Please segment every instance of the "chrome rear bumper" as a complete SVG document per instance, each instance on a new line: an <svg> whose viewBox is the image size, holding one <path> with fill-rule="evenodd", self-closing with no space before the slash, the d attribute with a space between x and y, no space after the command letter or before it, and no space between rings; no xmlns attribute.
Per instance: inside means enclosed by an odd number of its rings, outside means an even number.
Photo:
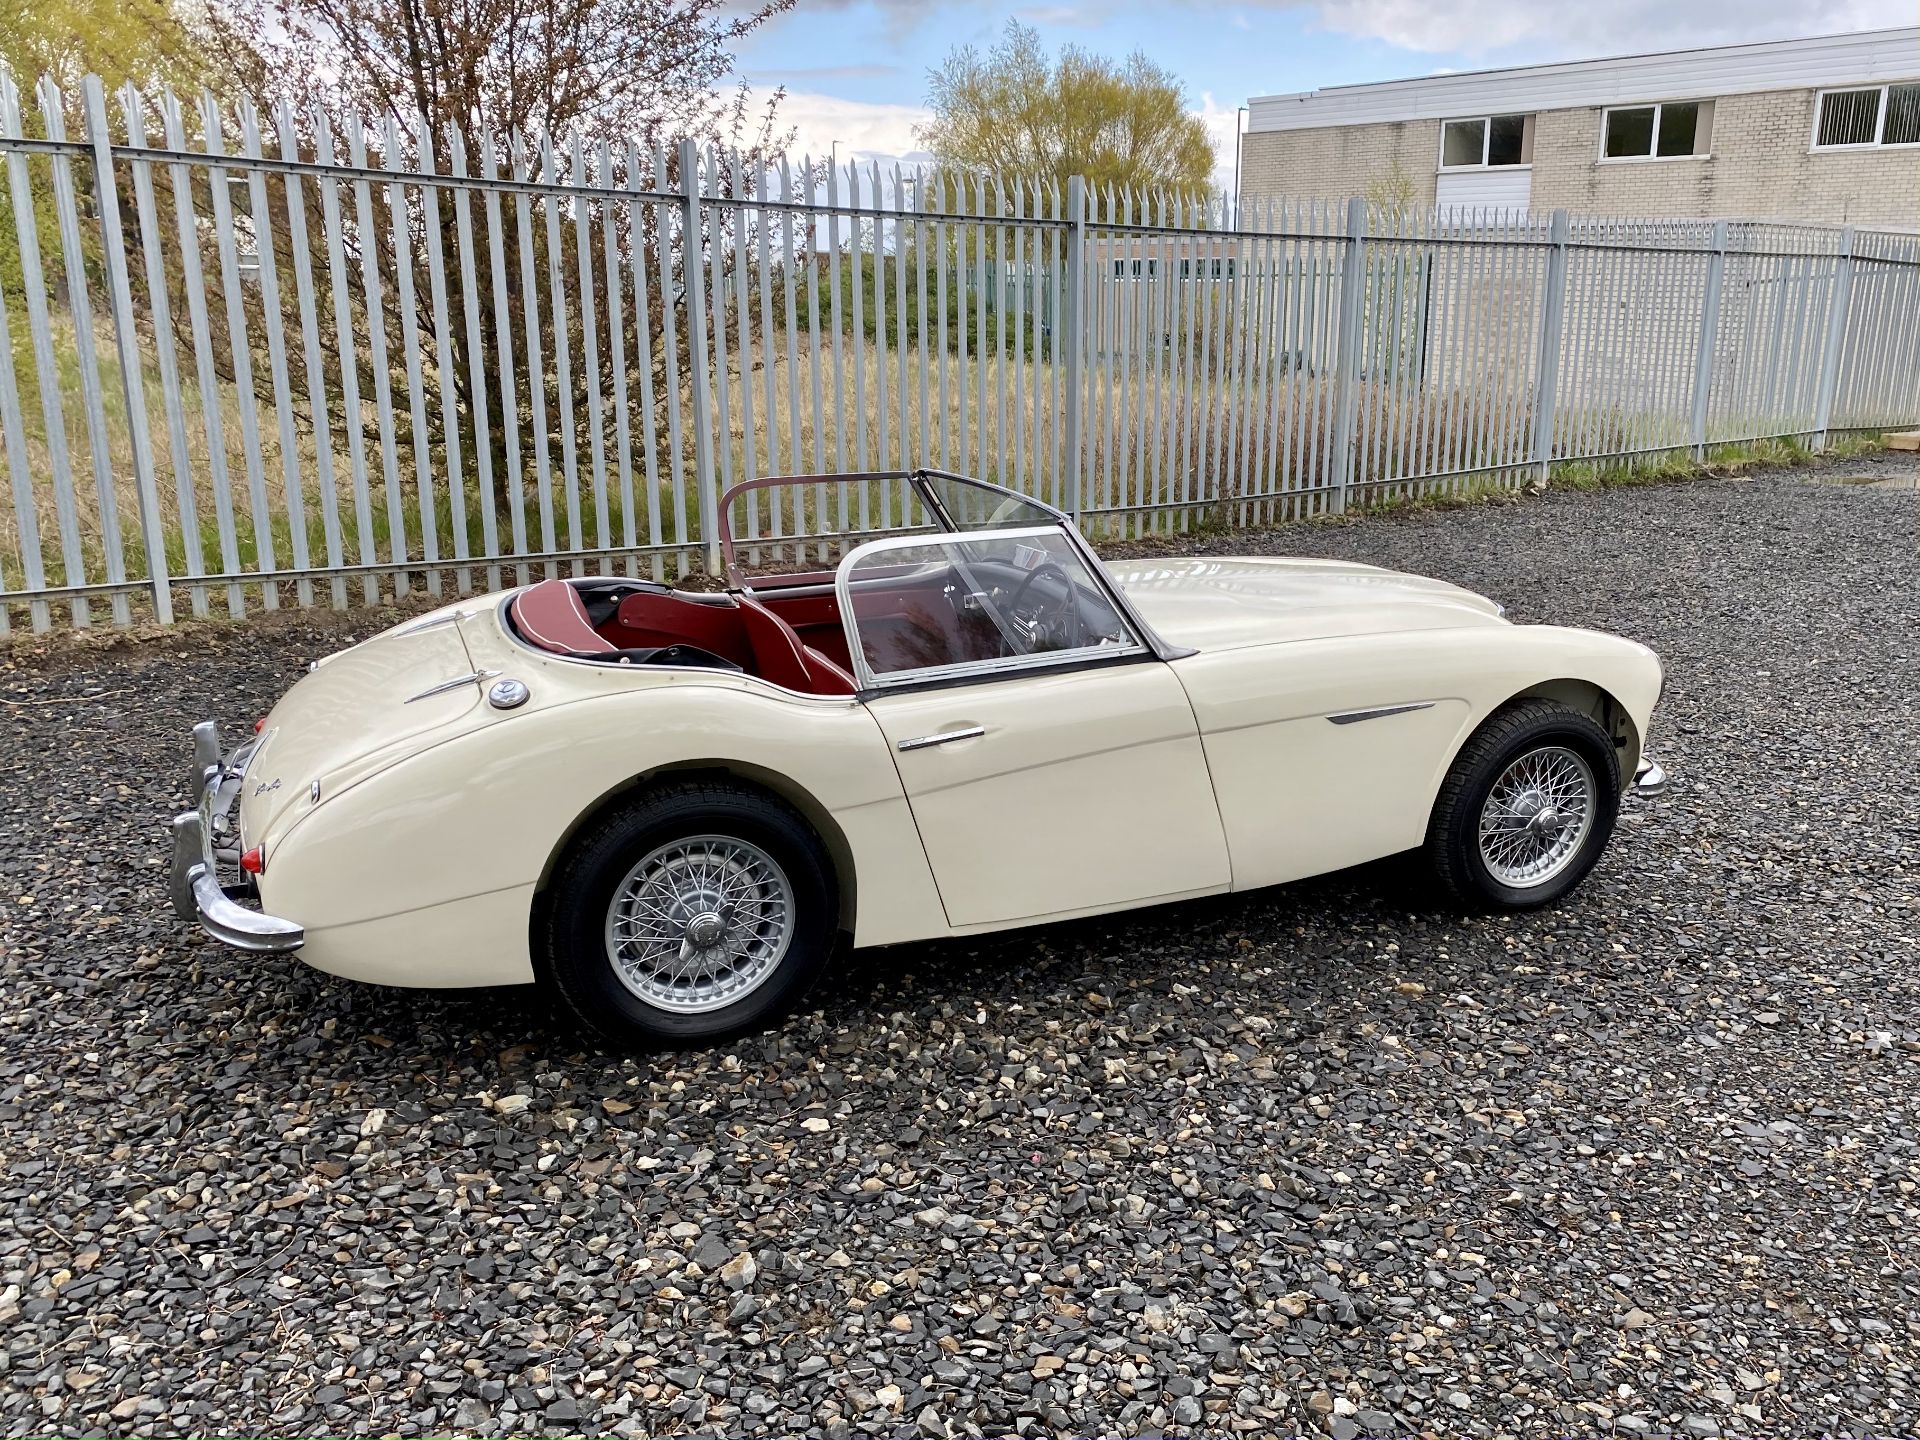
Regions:
<svg viewBox="0 0 1920 1440"><path fill-rule="evenodd" d="M1654 795L1664 791L1669 777L1658 763L1643 755L1639 760L1632 787L1635 793L1642 795Z"/></svg>
<svg viewBox="0 0 1920 1440"><path fill-rule="evenodd" d="M284 952L296 950L304 943L304 929L298 923L264 914L241 903L245 891L220 884L217 868L218 860L238 860L238 837L232 821L240 787L257 742L250 742L222 757L215 723L207 720L193 727L194 761L192 784L195 806L172 820L173 850L170 885L173 906L182 919L197 920L213 937L232 947L251 952Z"/></svg>

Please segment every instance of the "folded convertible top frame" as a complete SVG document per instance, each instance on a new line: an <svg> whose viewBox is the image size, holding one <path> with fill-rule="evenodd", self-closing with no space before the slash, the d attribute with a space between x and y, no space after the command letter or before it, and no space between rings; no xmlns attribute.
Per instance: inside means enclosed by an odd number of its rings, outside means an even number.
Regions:
<svg viewBox="0 0 1920 1440"><path fill-rule="evenodd" d="M1052 516L1071 528L1071 520L1065 513L1039 499L972 477L922 466L917 469L759 477L730 486L720 497L718 504L718 529L728 583L738 588L745 588L746 578L738 567L729 516L731 504L736 497L758 490L799 485L860 483L894 480L910 482L947 533L956 533L966 528L956 523L932 490L921 482L928 479L948 480L1006 496ZM908 533L912 526L897 530L866 533L859 538L870 539L893 533ZM771 543L771 537L757 537L760 544Z"/></svg>

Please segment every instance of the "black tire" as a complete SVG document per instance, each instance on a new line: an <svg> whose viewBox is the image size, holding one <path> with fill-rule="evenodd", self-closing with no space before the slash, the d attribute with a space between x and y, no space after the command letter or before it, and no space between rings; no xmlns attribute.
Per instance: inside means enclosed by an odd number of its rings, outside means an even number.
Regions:
<svg viewBox="0 0 1920 1440"><path fill-rule="evenodd" d="M1440 789L1430 821L1425 850L1438 884L1448 897L1471 910L1531 910L1554 903L1580 884L1600 858L1616 824L1621 790L1619 757L1609 736L1590 716L1546 699L1530 699L1512 703L1493 714L1464 744ZM1480 817L1499 778L1525 755L1559 749L1574 752L1590 769L1594 792L1591 817L1570 859L1541 883L1518 886L1507 883L1490 867L1480 848Z"/></svg>
<svg viewBox="0 0 1920 1440"><path fill-rule="evenodd" d="M761 791L720 781L702 781L647 790L630 804L596 821L575 840L557 867L536 924L536 963L541 976L579 1024L621 1047L653 1049L703 1046L767 1028L797 1005L830 958L837 935L837 893L829 861L817 836L795 810ZM635 868L664 847L695 837L718 837L757 849L783 876L792 904L791 930L783 952L752 988L717 1008L689 1012L652 1003L623 979L610 953L607 927L615 893Z"/></svg>

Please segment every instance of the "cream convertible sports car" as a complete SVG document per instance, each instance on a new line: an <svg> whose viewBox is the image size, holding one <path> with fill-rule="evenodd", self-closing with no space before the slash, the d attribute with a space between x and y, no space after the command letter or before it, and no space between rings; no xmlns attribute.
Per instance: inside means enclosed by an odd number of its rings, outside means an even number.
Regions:
<svg viewBox="0 0 1920 1440"><path fill-rule="evenodd" d="M843 933L861 947L972 933L1270 885L1421 847L1444 888L1470 907L1527 908L1557 900L1588 874L1611 835L1625 782L1660 787L1642 746L1663 673L1647 647L1597 632L1506 623L1497 604L1452 585L1359 565L1312 560L1176 558L1101 563L1064 515L1008 490L937 472L752 482L727 496L788 505L850 483L883 489L911 532L858 545L829 573L747 576L723 518L729 591L698 594L625 578L555 579L446 607L316 663L261 723L256 738L223 758L211 721L195 728L197 806L175 819L174 903L224 942L252 951L292 951L337 976L416 987L548 982L583 1023L623 1041L706 1042L763 1025L798 1002Z"/></svg>

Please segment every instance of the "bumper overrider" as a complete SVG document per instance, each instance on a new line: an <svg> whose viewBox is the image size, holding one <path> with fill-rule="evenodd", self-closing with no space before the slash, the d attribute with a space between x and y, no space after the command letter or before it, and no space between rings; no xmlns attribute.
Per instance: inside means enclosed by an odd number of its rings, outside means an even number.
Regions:
<svg viewBox="0 0 1920 1440"><path fill-rule="evenodd" d="M1665 789L1668 779L1666 772L1658 763L1643 755L1639 760L1632 788L1637 793L1644 796L1659 794Z"/></svg>
<svg viewBox="0 0 1920 1440"><path fill-rule="evenodd" d="M173 848L170 883L173 906L182 919L197 920L216 940L248 952L289 952L304 944L304 927L294 922L268 915L241 902L254 897L252 884L224 886L218 876L218 861L236 862L238 857L237 804L247 767L259 742L251 741L223 756L215 723L209 720L193 726L194 759L192 785L195 805L172 820Z"/></svg>

